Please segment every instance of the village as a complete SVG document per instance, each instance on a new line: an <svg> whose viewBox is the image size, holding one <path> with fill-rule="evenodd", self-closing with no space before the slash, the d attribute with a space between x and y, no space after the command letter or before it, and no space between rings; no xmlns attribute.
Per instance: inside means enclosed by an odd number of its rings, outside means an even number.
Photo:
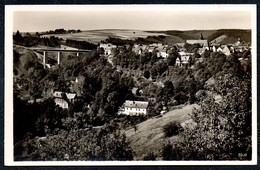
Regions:
<svg viewBox="0 0 260 170"><path fill-rule="evenodd" d="M200 56L207 51L215 52L224 54L228 56L233 53L243 53L251 49L250 43L247 43L239 38L238 38L236 43L230 44L219 44L215 42L210 42L203 38L203 34L201 32L200 39L196 40L188 40L184 43L178 43L169 45L160 43L153 43L148 45L140 44L134 44L131 50L137 55L143 55L146 53L156 53L156 57L166 61L173 49L179 53L175 63L175 67L193 68L193 65L190 64L190 60L195 58L195 62L202 62L203 58ZM77 88L77 84L81 84L86 79L82 76L70 81L70 91L72 92L53 91L52 92L56 105L64 109L68 109L70 105L74 103L75 100L79 100L81 96L81 91L77 91L75 94L75 85ZM133 115L147 115L149 105L149 101L136 101L126 100L122 107L118 110L118 114ZM107 59L109 63L113 65L112 61L114 56L114 51L118 48L119 53L123 52L122 48L130 48L130 45L121 46L117 46L110 43L102 43L96 48L104 50L103 54ZM142 89L135 87L131 90L133 94L136 95L138 90L139 95L143 93ZM185 47L185 44L194 45L197 48L188 51ZM61 49L66 50L73 50L77 51L78 49L66 46L62 46ZM167 112L167 109L164 107L161 112L161 114ZM240 57L239 60L248 60L248 58L244 58ZM41 102L44 100L36 99L35 101ZM33 100L28 101L32 104ZM48 64L47 64L49 68L52 67Z"/></svg>

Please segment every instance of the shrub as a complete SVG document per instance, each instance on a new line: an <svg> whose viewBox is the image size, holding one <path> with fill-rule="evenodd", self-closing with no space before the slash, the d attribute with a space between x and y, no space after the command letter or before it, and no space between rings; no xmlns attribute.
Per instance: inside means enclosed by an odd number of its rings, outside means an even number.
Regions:
<svg viewBox="0 0 260 170"><path fill-rule="evenodd" d="M149 152L148 154L143 157L143 160L156 160L156 156L153 152Z"/></svg>
<svg viewBox="0 0 260 170"><path fill-rule="evenodd" d="M163 130L165 137L170 137L174 135L178 135L183 129L179 123L175 122L171 122L167 124L163 127Z"/></svg>
<svg viewBox="0 0 260 170"><path fill-rule="evenodd" d="M162 149L162 156L163 160L172 160L173 158L173 152L174 154L173 150L173 146L169 143L166 144L165 143Z"/></svg>

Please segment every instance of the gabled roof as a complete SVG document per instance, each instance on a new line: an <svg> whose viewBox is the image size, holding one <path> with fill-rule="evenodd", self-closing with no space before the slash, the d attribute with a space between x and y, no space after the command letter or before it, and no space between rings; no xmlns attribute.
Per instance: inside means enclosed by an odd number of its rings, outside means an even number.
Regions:
<svg viewBox="0 0 260 170"><path fill-rule="evenodd" d="M108 49L109 47L109 49L112 48L116 48L117 46L110 43L105 44L101 43L103 44L100 44L100 48Z"/></svg>
<svg viewBox="0 0 260 170"><path fill-rule="evenodd" d="M208 47L208 41L206 40L186 40L186 43L191 44L199 44L203 46L204 47Z"/></svg>
<svg viewBox="0 0 260 170"><path fill-rule="evenodd" d="M188 56L193 55L195 53L190 53L182 51L178 52L180 56L185 56L183 55Z"/></svg>
<svg viewBox="0 0 260 170"><path fill-rule="evenodd" d="M206 49L204 48L199 48L197 52L200 53L204 53Z"/></svg>
<svg viewBox="0 0 260 170"><path fill-rule="evenodd" d="M148 106L149 102L143 101L134 101L126 100L124 104L125 107L132 108L137 108L146 109Z"/></svg>
<svg viewBox="0 0 260 170"><path fill-rule="evenodd" d="M67 99L69 99L70 100L75 98L76 97L76 93L66 93Z"/></svg>
<svg viewBox="0 0 260 170"><path fill-rule="evenodd" d="M69 99L70 100L75 98L76 97L76 93L65 93L66 96L68 100ZM62 98L62 93L64 93L64 92L59 91L55 91L53 94L54 97L57 98Z"/></svg>
<svg viewBox="0 0 260 170"><path fill-rule="evenodd" d="M135 88L131 88L133 89L131 90L133 94L135 94L136 96L138 88L134 87Z"/></svg>

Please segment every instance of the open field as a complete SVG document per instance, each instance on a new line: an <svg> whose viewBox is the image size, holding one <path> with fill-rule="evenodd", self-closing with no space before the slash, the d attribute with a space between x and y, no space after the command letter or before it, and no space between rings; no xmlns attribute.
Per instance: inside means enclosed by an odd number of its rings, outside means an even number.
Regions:
<svg viewBox="0 0 260 170"><path fill-rule="evenodd" d="M135 133L134 128L125 131L127 138L130 140L132 149L133 149L136 154L136 155L135 159L139 160L143 158L143 156L149 152L153 152L158 155L160 154L160 150L161 150L164 143L168 141L173 142L179 140L179 136L173 136L169 138L165 138L164 135L163 130L163 126L170 122L176 121L181 123L189 119L190 119L189 113L191 113L193 109L198 107L197 103L191 105L187 105L182 108L171 111L158 118L148 119L148 120L137 125L137 130Z"/></svg>
<svg viewBox="0 0 260 170"><path fill-rule="evenodd" d="M54 36L65 39L79 40L92 42L94 43L98 43L103 40L107 39L109 37L114 37L124 39L135 39L139 37L141 38L145 38L148 36L155 36L162 35L166 36L166 34L162 33L153 33L144 31L136 30L124 30L116 29L112 29L110 30L95 30L83 31L79 33L61 34L56 34L42 35L42 37L47 37Z"/></svg>
<svg viewBox="0 0 260 170"><path fill-rule="evenodd" d="M175 30L161 31L149 31L135 30L113 29L105 29L103 30L93 30L83 31L79 33L58 34L54 34L42 35L42 37L46 37L55 36L61 38L65 40L68 39L86 41L94 43L101 43L99 42L106 39L109 37L113 37L122 39L126 39L133 40L139 38L145 38L149 36L157 36L162 35L166 38L161 39L161 43L171 44L178 43L184 43L188 39L200 39L201 33L203 34L204 39L208 39L210 43L213 42L223 44L235 43L239 37L243 41L247 42L251 42L251 30L228 29L216 30L195 30L179 31Z"/></svg>

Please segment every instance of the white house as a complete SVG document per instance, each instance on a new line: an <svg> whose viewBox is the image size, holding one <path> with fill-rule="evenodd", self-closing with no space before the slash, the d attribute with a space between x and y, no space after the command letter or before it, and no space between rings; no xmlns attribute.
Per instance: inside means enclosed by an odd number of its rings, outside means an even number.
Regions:
<svg viewBox="0 0 260 170"><path fill-rule="evenodd" d="M143 101L134 101L126 100L123 106L124 108L122 114L129 115L146 115L147 113L147 109L149 102Z"/></svg>
<svg viewBox="0 0 260 170"><path fill-rule="evenodd" d="M213 46L212 48L213 52L216 52L217 50L216 46Z"/></svg>
<svg viewBox="0 0 260 170"><path fill-rule="evenodd" d="M152 46L148 48L148 52L152 53L155 49L156 48Z"/></svg>
<svg viewBox="0 0 260 170"><path fill-rule="evenodd" d="M100 46L99 47L104 49L104 54L107 55L111 55L112 51L112 49L117 48L117 46L110 43L106 44L100 44Z"/></svg>
<svg viewBox="0 0 260 170"><path fill-rule="evenodd" d="M230 49L225 45L223 48L222 52L226 55L230 55L231 53Z"/></svg>
<svg viewBox="0 0 260 170"><path fill-rule="evenodd" d="M226 45L219 47L217 50L217 52L221 52L228 56L229 54L230 56L231 52L229 48L228 49L227 45Z"/></svg>
<svg viewBox="0 0 260 170"><path fill-rule="evenodd" d="M142 54L147 51L148 51L149 46L145 45L134 44L132 50L134 52L137 54L141 55Z"/></svg>
<svg viewBox="0 0 260 170"><path fill-rule="evenodd" d="M191 53L188 53L183 51L179 52L178 52L181 58L181 62L180 60L177 56L176 63L176 65L180 66L187 65L189 62L190 57L195 54Z"/></svg>
<svg viewBox="0 0 260 170"><path fill-rule="evenodd" d="M55 98L54 100L56 105L61 106L59 107L64 108L68 109L69 107L69 103L73 103L76 97L76 93L66 93L60 91L56 91L53 93L53 97ZM64 93L65 95L66 96L61 95Z"/></svg>
<svg viewBox="0 0 260 170"><path fill-rule="evenodd" d="M170 55L168 54L166 49L159 49L157 53L157 57L158 57L166 58Z"/></svg>

